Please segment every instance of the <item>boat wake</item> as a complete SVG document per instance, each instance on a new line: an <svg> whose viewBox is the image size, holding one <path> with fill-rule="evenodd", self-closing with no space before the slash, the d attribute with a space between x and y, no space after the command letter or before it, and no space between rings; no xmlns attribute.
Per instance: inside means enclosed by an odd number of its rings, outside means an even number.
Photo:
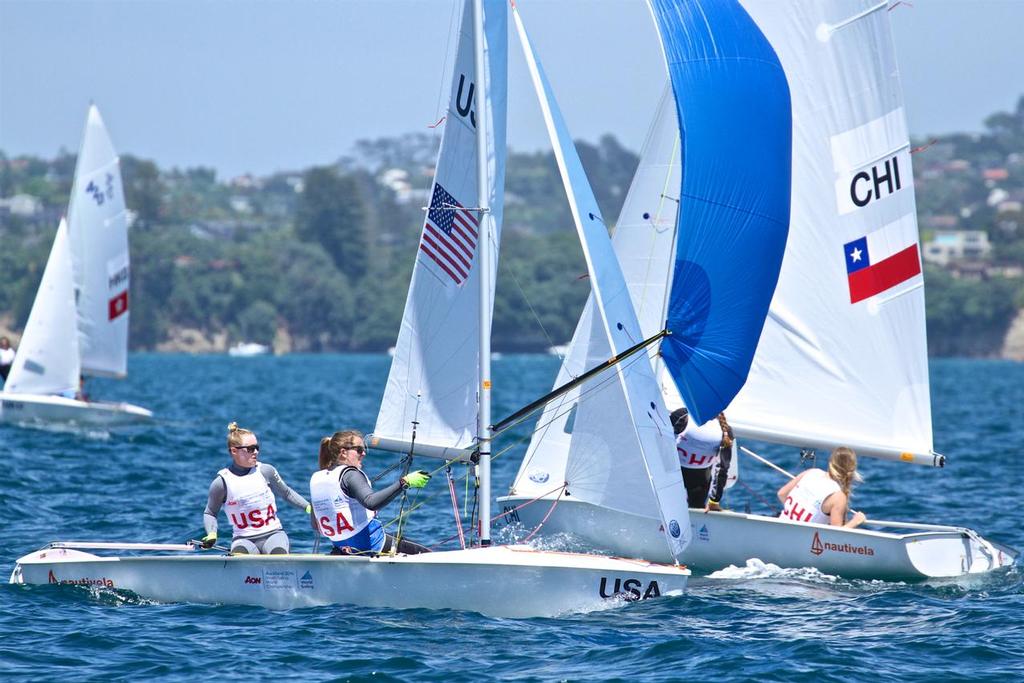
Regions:
<svg viewBox="0 0 1024 683"><path fill-rule="evenodd" d="M48 422L36 420L27 420L13 423L20 427L44 431L52 433L67 434L74 434L92 441L108 441L111 437L111 433L104 429L99 429L94 426L79 425L74 423Z"/></svg>
<svg viewBox="0 0 1024 683"><path fill-rule="evenodd" d="M824 573L814 568L783 568L771 563L766 563L757 558L747 559L746 566L740 567L733 565L709 574L707 579L740 580L774 578L792 579L806 581L832 583L840 581L839 577Z"/></svg>

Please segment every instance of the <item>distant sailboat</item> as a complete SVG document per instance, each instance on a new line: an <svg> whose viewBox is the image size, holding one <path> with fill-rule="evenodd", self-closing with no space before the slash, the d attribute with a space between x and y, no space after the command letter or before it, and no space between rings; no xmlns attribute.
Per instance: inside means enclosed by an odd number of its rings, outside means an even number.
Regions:
<svg viewBox="0 0 1024 683"><path fill-rule="evenodd" d="M745 383L727 409L736 436L808 448L853 447L860 455L941 466L943 458L933 452L924 319L924 304L909 145L885 2L806 2L788 12L769 0L689 4L709 11L690 15L657 0L652 4L663 36L680 16L690 23L687 38L705 46L710 56L721 56L735 28L768 38L792 87L793 137L792 222L779 282ZM785 567L815 567L827 573L858 577L907 579L981 573L1011 565L1017 553L962 527L885 521L877 526L913 530L907 534L796 523L758 515L693 511L694 541L682 556L693 567L708 571L756 558ZM686 137L680 142L680 124L663 100L618 224L615 244L646 336L657 330L667 315L678 276L665 253L674 253L675 227L694 217L692 205L679 192L684 161L732 174L734 169L718 165L720 153L704 158L689 143L694 135L689 108L680 115ZM665 557L651 523L615 510L563 499L545 520L546 532L570 531L616 552L656 559ZM576 475L569 466L567 444L572 439L575 396L544 414L509 496L499 500L510 509L538 496L551 501L536 480L565 478L571 488ZM575 337L560 380L587 368L585 346ZM670 406L684 403L665 367L672 360L652 355ZM545 516L552 502L519 509L515 516L529 528ZM718 24L723 12L737 10L741 21ZM677 92L693 92L677 83L677 65L671 71ZM864 268L870 254L876 272ZM576 331L585 328L588 306ZM704 352L713 355L716 339Z"/></svg>
<svg viewBox="0 0 1024 683"><path fill-rule="evenodd" d="M125 377L127 369L127 349L130 269L127 236L127 220L119 162L96 106L89 109L81 151L77 163L67 222L62 220L12 369L0 398L0 421L30 422L61 422L105 426L134 423L152 418L152 412L131 404L85 401L78 395L81 376Z"/></svg>

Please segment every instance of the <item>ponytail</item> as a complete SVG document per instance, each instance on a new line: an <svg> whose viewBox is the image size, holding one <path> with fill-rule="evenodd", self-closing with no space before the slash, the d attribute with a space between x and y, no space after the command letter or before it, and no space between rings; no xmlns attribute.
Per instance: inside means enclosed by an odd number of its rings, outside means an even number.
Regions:
<svg viewBox="0 0 1024 683"><path fill-rule="evenodd" d="M724 412L721 412L717 418L723 434L720 447L726 449L731 449L733 445L733 437L732 430L726 419Z"/></svg>
<svg viewBox="0 0 1024 683"><path fill-rule="evenodd" d="M828 469L828 474L840 487L843 493L849 498L854 484L864 480L857 470L857 457L854 451L847 447L838 447L831 453Z"/></svg>
<svg viewBox="0 0 1024 683"><path fill-rule="evenodd" d="M323 437L320 442L318 462L319 462L319 470L328 469L333 466L336 455L332 455L330 451L331 437Z"/></svg>
<svg viewBox="0 0 1024 683"><path fill-rule="evenodd" d="M363 439L362 433L357 430L345 430L334 433L331 437L323 437L320 442L318 460L320 470L329 469L335 466L339 460L343 449L354 445L356 439Z"/></svg>

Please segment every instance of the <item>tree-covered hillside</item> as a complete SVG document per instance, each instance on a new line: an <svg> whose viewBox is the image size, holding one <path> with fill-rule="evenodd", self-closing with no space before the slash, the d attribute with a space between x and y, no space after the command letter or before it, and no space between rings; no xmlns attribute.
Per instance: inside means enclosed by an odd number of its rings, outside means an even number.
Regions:
<svg viewBox="0 0 1024 683"><path fill-rule="evenodd" d="M438 137L419 134L361 142L335 165L263 177L218 178L211 168L161 169L153 161L122 155L126 197L132 218L132 261L131 342L135 349L221 350L233 341L275 342L284 350L385 350L396 338L432 174ZM997 355L1012 320L1022 306L1021 281L1024 264L1024 100L1012 112L991 115L984 134L957 134L915 143L914 165L922 239L926 242L944 231L986 231L992 250L983 257L926 267L929 344L933 355ZM511 153L507 162L506 209L494 327L495 350L536 350L568 341L589 288L566 201L551 153ZM67 204L76 158L66 152L51 160L28 157L8 158L0 153L0 327L20 329L27 317L58 220ZM605 217L612 221L618 214L638 159L609 135L596 144L576 143Z"/></svg>

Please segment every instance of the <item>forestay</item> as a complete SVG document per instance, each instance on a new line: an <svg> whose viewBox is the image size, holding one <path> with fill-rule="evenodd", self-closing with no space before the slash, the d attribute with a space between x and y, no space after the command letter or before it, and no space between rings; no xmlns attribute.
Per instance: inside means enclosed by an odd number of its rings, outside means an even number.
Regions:
<svg viewBox="0 0 1024 683"><path fill-rule="evenodd" d="M475 210L478 194L476 169L477 147L475 98L480 94L475 79L472 3L464 5L447 115L430 202L421 238L394 356L373 436L408 445L413 435L413 420L417 421L416 444L441 447L464 447L472 445L476 432L478 389L480 384L478 338L481 289L478 282L477 247L480 232L489 231L493 263L496 267L502 215L505 163L507 36L507 13L505 0L487 0L484 25L487 72L487 150L490 211L482 215ZM485 295L493 307L495 266L492 270Z"/></svg>
<svg viewBox="0 0 1024 683"><path fill-rule="evenodd" d="M689 523L682 484L676 460L672 431L650 363L644 354L632 362L618 364L603 377L583 385L586 398L577 404L565 475L575 499L614 509L661 519L666 541L674 556L679 554L689 541ZM642 340L641 331L625 280L595 199L548 82L532 48L517 9L513 5L512 12L552 144L587 263L593 295L587 367L618 354Z"/></svg>
<svg viewBox="0 0 1024 683"><path fill-rule="evenodd" d="M78 318L77 323L82 372L93 375L122 377L126 374L129 319L129 281L130 273L126 210L119 161L97 108L94 104L89 109L83 140L77 163L68 220Z"/></svg>
<svg viewBox="0 0 1024 683"><path fill-rule="evenodd" d="M663 328L672 263L678 212L678 190L681 171L677 117L671 87L667 85L641 151L640 160L614 230L612 242L636 311L643 338L648 338ZM551 491L557 483L567 480L566 465L575 413L574 407L581 398L578 387L545 407L512 489L514 494L535 497ZM554 386L561 386L592 367L587 364L594 301L591 293L576 328ZM671 379L666 377L667 384L674 390Z"/></svg>
<svg viewBox="0 0 1024 683"><path fill-rule="evenodd" d="M24 330L14 362L4 387L3 393L45 395L72 392L78 389L80 370L78 343L75 326L75 307L67 223L62 219L59 225L34 303Z"/></svg>
<svg viewBox="0 0 1024 683"><path fill-rule="evenodd" d="M771 45L736 0L709 0L680 3L667 0L651 0L676 98L680 129L683 165L679 227L667 325L672 334L660 346L666 364L693 418L702 424L724 410L745 381L778 276L789 224L791 140L792 131L788 83Z"/></svg>
<svg viewBox="0 0 1024 683"><path fill-rule="evenodd" d="M779 281L747 384L729 408L729 420L739 435L808 447L852 446L859 454L931 464L942 462L933 456L923 292L911 160L899 79L886 1L820 1L795 4L782 11L772 0L742 0L744 5L774 48L791 84L794 122L793 203L789 241Z"/></svg>

